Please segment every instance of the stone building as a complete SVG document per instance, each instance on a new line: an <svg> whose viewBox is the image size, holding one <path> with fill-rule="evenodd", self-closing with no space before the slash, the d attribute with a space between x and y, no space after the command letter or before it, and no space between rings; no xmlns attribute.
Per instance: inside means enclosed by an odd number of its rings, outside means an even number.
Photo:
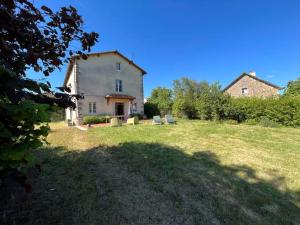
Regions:
<svg viewBox="0 0 300 225"><path fill-rule="evenodd" d="M242 74L229 84L223 91L229 93L231 96L236 97L246 97L244 96L253 97L263 97L261 98L273 97L279 95L279 90L282 89L278 86L267 81L261 79L256 76L256 73L251 71L251 72Z"/></svg>
<svg viewBox="0 0 300 225"><path fill-rule="evenodd" d="M130 114L137 113L144 114L143 76L147 73L132 61L117 51L109 51L105 52L88 54L88 59L85 60L78 56L72 57L68 67L64 82L64 86L68 86L71 90L71 94L76 94L83 95L84 99L77 100L75 109L70 108L66 109L66 119L77 125L81 124L82 120L85 115L94 115L103 114L120 117L126 119Z"/></svg>

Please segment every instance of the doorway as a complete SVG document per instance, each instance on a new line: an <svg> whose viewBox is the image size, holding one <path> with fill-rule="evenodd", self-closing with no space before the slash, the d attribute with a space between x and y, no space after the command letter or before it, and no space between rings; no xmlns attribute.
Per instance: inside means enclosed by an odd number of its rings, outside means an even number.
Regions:
<svg viewBox="0 0 300 225"><path fill-rule="evenodd" d="M118 116L124 115L124 103L115 103L115 115Z"/></svg>

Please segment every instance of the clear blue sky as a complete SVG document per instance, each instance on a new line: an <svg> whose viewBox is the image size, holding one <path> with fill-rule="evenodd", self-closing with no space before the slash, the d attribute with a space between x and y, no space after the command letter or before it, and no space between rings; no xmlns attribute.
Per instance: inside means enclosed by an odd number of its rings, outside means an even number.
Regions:
<svg viewBox="0 0 300 225"><path fill-rule="evenodd" d="M283 87L290 80L300 77L300 0L293 0L204 0L118 0L93 1L89 0L71 0L51 1L41 0L35 1L38 5L44 4L53 9L65 5L74 5L85 20L85 30L90 31L97 31L100 35L100 42L93 48L93 52L112 50L117 50L133 60L148 72L144 79L145 89L145 96L149 95L153 87L160 86L172 87L173 80L186 76L196 80L218 81L224 87L243 72L256 71L258 77L265 79ZM53 86L58 86L62 84L66 69L65 65L62 70L52 74L49 79ZM30 76L36 78L36 74Z"/></svg>

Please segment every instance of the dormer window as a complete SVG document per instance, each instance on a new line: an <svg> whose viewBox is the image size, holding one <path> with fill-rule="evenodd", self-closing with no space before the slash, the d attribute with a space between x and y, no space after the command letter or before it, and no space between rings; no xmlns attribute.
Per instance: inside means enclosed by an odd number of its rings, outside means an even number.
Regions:
<svg viewBox="0 0 300 225"><path fill-rule="evenodd" d="M242 88L242 95L248 95L248 88Z"/></svg>
<svg viewBox="0 0 300 225"><path fill-rule="evenodd" d="M116 70L119 71L121 70L121 63L117 62L119 63L116 63Z"/></svg>

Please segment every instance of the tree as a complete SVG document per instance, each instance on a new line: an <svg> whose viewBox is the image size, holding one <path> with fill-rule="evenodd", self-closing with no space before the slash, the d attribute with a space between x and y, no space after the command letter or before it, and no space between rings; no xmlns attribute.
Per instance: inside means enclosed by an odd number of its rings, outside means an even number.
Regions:
<svg viewBox="0 0 300 225"><path fill-rule="evenodd" d="M154 89L153 89L151 93L151 95L148 99L147 102L151 104L156 105L158 109L160 114L163 115L170 113L172 109L173 100L172 99L172 90L169 89L164 87L158 87Z"/></svg>
<svg viewBox="0 0 300 225"><path fill-rule="evenodd" d="M289 81L284 93L284 95L295 96L300 96L300 78L297 79L293 81Z"/></svg>
<svg viewBox="0 0 300 225"><path fill-rule="evenodd" d="M192 80L188 78L181 78L181 80L174 80L174 88L175 98L173 107L173 111L178 117L196 118L212 120L217 120L221 119L225 117L226 108L229 103L229 96L222 92L221 87L217 82L210 84L205 81L199 82Z"/></svg>
<svg viewBox="0 0 300 225"><path fill-rule="evenodd" d="M196 101L198 98L200 89L199 87L199 83L195 81L184 77L179 80L175 80L174 83L174 99L173 112L176 116L181 117L193 118L197 118Z"/></svg>
<svg viewBox="0 0 300 225"><path fill-rule="evenodd" d="M221 87L218 82L212 83L213 84L209 84L206 82L201 82L199 85L200 89L198 97L196 104L197 114L200 119L211 120L218 120L223 119L225 118L226 108L229 103L231 97L227 94L222 92Z"/></svg>
<svg viewBox="0 0 300 225"><path fill-rule="evenodd" d="M96 43L99 35L94 32L88 33L82 30L83 21L75 8L71 6L60 8L56 13L44 5L39 9L27 0L8 0L0 2L0 109L0 180L2 175L8 171L16 171L21 170L22 166L32 162L31 150L40 147L44 142L50 128L47 123L50 119L50 113L55 106L64 107L75 107L75 99L81 96L71 95L65 92L70 92L69 88L65 87L59 87L60 92L56 92L51 89L50 83L44 83L33 80L26 77L26 73L29 68L33 68L36 72L40 72L47 76L56 69L60 69L63 64L69 61L69 57L75 53L84 59L88 58L85 54L78 50L73 52L69 47L71 43L76 42L83 51L90 51L92 46Z"/></svg>

